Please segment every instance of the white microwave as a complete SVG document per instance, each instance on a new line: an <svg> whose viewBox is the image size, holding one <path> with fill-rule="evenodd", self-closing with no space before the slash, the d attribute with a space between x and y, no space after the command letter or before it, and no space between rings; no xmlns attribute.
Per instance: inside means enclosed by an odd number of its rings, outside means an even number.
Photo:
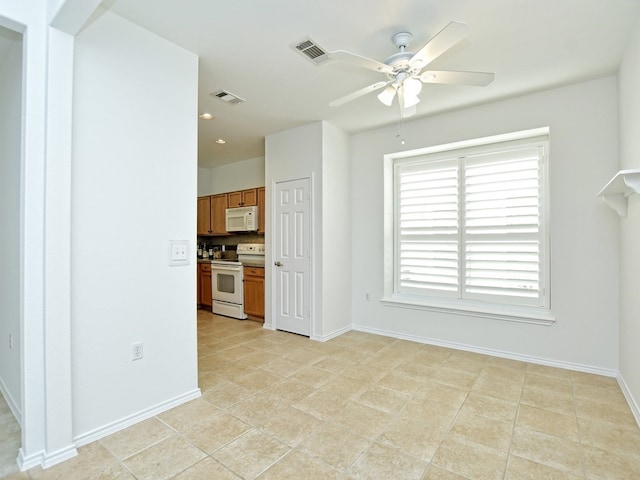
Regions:
<svg viewBox="0 0 640 480"><path fill-rule="evenodd" d="M258 206L250 206L248 207L239 207L226 209L226 231L231 232L258 231Z"/></svg>

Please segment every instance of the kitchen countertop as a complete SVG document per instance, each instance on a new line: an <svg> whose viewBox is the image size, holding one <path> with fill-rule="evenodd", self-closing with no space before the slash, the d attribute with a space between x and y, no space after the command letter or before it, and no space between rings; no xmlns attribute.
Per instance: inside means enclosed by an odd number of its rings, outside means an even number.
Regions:
<svg viewBox="0 0 640 480"><path fill-rule="evenodd" d="M210 257L205 259L203 258L199 258L197 259L198 263L210 263L213 261L227 260L228 261L237 261L237 257L229 258L221 258L215 259Z"/></svg>
<svg viewBox="0 0 640 480"><path fill-rule="evenodd" d="M253 267L264 268L264 262L256 261L243 261L242 264L244 266ZM209 259L198 259L196 263L210 264L214 259L208 258ZM233 259L231 260L237 261L237 259ZM215 259L219 261L221 259Z"/></svg>

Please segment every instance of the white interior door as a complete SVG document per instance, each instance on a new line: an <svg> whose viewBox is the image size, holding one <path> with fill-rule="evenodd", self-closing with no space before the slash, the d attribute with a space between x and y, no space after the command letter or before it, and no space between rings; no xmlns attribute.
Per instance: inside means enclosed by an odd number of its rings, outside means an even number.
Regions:
<svg viewBox="0 0 640 480"><path fill-rule="evenodd" d="M273 254L274 266L275 310L275 328L303 335L309 336L311 331L311 272L310 203L310 179L304 178L275 184L275 234Z"/></svg>

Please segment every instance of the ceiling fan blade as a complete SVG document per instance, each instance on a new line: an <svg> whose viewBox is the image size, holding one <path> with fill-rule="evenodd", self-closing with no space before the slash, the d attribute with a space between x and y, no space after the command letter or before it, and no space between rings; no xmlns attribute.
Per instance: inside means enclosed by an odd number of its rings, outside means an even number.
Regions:
<svg viewBox="0 0 640 480"><path fill-rule="evenodd" d="M328 104L333 107L342 105L348 102L372 92L380 89L386 86L389 82L378 82L368 86L351 93L333 101Z"/></svg>
<svg viewBox="0 0 640 480"><path fill-rule="evenodd" d="M393 72L393 68L385 64L378 61L342 50L327 53L327 57L331 60L339 61L349 63L375 71L385 73L389 73Z"/></svg>
<svg viewBox="0 0 640 480"><path fill-rule="evenodd" d="M469 34L470 30L469 25L459 22L451 22L445 27L423 46L409 61L410 65L414 68L420 69L423 68L449 49L462 40Z"/></svg>
<svg viewBox="0 0 640 480"><path fill-rule="evenodd" d="M478 72L443 71L424 71L419 78L423 83L444 84L453 84L477 86L488 86L494 79L494 73Z"/></svg>

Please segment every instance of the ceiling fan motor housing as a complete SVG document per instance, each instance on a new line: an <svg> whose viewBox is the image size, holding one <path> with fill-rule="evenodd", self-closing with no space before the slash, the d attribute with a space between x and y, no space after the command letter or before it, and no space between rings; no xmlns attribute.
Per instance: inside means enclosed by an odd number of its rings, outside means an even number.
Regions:
<svg viewBox="0 0 640 480"><path fill-rule="evenodd" d="M398 48L402 50L407 47L411 42L412 38L412 34L408 32L399 32L392 36L392 43Z"/></svg>
<svg viewBox="0 0 640 480"><path fill-rule="evenodd" d="M398 81L400 82L413 73L417 73L409 62L413 58L414 54L405 50L411 42L412 38L412 34L408 32L399 32L392 36L392 42L400 51L387 58L384 63L395 69L387 75L389 79Z"/></svg>

